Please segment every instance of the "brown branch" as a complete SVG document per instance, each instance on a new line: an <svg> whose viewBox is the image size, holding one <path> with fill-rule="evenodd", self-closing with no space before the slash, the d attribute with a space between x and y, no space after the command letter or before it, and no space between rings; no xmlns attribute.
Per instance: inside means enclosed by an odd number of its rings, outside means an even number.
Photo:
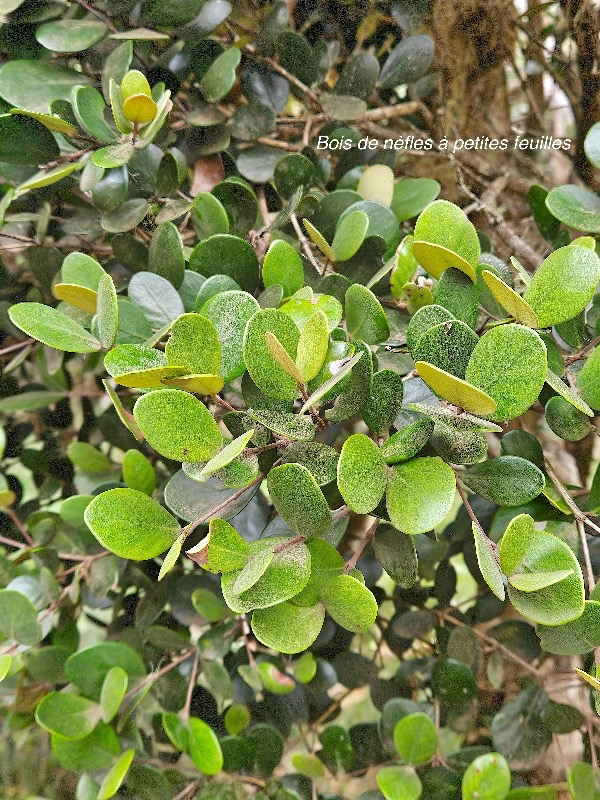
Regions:
<svg viewBox="0 0 600 800"><path fill-rule="evenodd" d="M197 648L194 648L194 659L190 675L184 708L182 709L181 716L183 722L187 724L189 719L193 692L196 682L199 659L199 652Z"/></svg>
<svg viewBox="0 0 600 800"><path fill-rule="evenodd" d="M350 559L346 562L344 570L345 574L349 574L355 567L368 543L373 539L380 523L380 518L376 517L375 521L365 533L359 543L356 550Z"/></svg>

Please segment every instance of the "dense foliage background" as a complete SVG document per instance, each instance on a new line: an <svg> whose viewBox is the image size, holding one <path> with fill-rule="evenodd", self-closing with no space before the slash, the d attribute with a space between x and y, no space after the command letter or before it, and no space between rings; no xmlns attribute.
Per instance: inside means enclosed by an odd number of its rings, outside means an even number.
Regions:
<svg viewBox="0 0 600 800"><path fill-rule="evenodd" d="M74 2L0 0L0 545L0 795L26 800L188 800L194 798L453 800L600 797L598 762L600 627L599 475L595 415L600 409L600 352L598 346L600 100L598 4L594 0L329 2L230 3L225 0Z"/></svg>

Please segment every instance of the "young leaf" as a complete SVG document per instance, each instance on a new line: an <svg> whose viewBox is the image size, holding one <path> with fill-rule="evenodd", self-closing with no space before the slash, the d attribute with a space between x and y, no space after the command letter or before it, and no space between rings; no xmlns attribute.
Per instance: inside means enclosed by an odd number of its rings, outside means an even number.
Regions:
<svg viewBox="0 0 600 800"><path fill-rule="evenodd" d="M251 588L261 578L272 561L274 556L273 550L265 548L252 555L242 569L236 574L236 578L231 587L232 594L240 594Z"/></svg>
<svg viewBox="0 0 600 800"><path fill-rule="evenodd" d="M480 256L480 246L475 228L460 208L449 202L442 200L436 200L426 207L417 220L414 233L415 239L412 245L412 251L416 258L426 270L437 279L447 267L456 267L468 274L472 281L476 281L475 267Z"/></svg>
<svg viewBox="0 0 600 800"><path fill-rule="evenodd" d="M136 751L132 748L123 752L104 778L101 785L97 796L97 800L109 800L117 793L129 770Z"/></svg>
<svg viewBox="0 0 600 800"><path fill-rule="evenodd" d="M306 383L314 378L321 370L327 354L329 343L328 320L323 311L318 311L308 319L301 332L297 349L296 366L301 378L301 382Z"/></svg>
<svg viewBox="0 0 600 800"><path fill-rule="evenodd" d="M378 770L376 778L378 787L386 800L417 800L421 799L423 787L420 779L412 767L408 766L388 766Z"/></svg>
<svg viewBox="0 0 600 800"><path fill-rule="evenodd" d="M79 324L56 309L42 304L30 302L23 302L14 305L8 309L8 315L12 323L29 336L55 349L79 353L91 353L101 349L102 344Z"/></svg>
<svg viewBox="0 0 600 800"><path fill-rule="evenodd" d="M529 304L509 286L493 273L488 270L483 270L481 274L484 281L496 301L518 322L532 328L536 328L541 327L535 313Z"/></svg>
<svg viewBox="0 0 600 800"><path fill-rule="evenodd" d="M118 331L118 306L117 297L113 281L110 275L104 274L101 278L98 288L97 301L98 331L101 344L104 349L109 349L115 342Z"/></svg>
<svg viewBox="0 0 600 800"><path fill-rule="evenodd" d="M462 788L464 800L503 800L507 797L511 784L511 772L508 764L502 755L498 753L485 753L470 763L463 777Z"/></svg>
<svg viewBox="0 0 600 800"><path fill-rule="evenodd" d="M157 502L143 493L129 488L115 488L102 493L95 497L87 507L84 516L86 523L94 535L102 545L121 557L133 560L146 560L158 556L172 545L179 532L179 525L176 519Z"/></svg>
<svg viewBox="0 0 600 800"><path fill-rule="evenodd" d="M58 283L53 286L53 293L56 298L64 301L84 312L88 314L95 314L97 309L97 293L85 287L80 286L76 284L64 284Z"/></svg>
<svg viewBox="0 0 600 800"><path fill-rule="evenodd" d="M204 466L199 475L207 477L224 468L242 453L249 441L256 432L252 429L247 432L239 436L228 444Z"/></svg>
<svg viewBox="0 0 600 800"><path fill-rule="evenodd" d="M183 462L208 461L221 449L223 438L218 426L212 415L200 400L189 394L175 389L166 389L144 395L137 400L133 411L136 422L150 445L159 453L167 458Z"/></svg>
<svg viewBox="0 0 600 800"><path fill-rule="evenodd" d="M347 261L355 255L364 241L369 223L369 219L363 211L355 210L342 219L341 219L337 227L331 247L335 256L335 261ZM390 169L380 164L380 169Z"/></svg>
<svg viewBox="0 0 600 800"><path fill-rule="evenodd" d="M594 412L580 396L557 375L548 368L546 375L546 381L550 386L554 390L577 409L589 417L594 417ZM590 360L593 359L593 352L584 365L578 376L578 383L581 382L581 376ZM583 380L583 385L586 386L586 380L594 369L592 365Z"/></svg>
<svg viewBox="0 0 600 800"><path fill-rule="evenodd" d="M494 594L503 602L505 597L504 579L490 539L485 534L478 524L473 521L472 528L475 545L476 556L480 570L485 581Z"/></svg>
<svg viewBox="0 0 600 800"><path fill-rule="evenodd" d="M219 392L224 386L224 381L219 375L205 374L190 374L192 375L170 376L166 376L161 379L162 384L195 394L206 395L213 395Z"/></svg>
<svg viewBox="0 0 600 800"><path fill-rule="evenodd" d="M310 396L300 410L300 416L308 410L317 404L326 394L349 374L353 368L363 355L363 352L361 351L345 362L338 371L337 371Z"/></svg>
<svg viewBox="0 0 600 800"><path fill-rule="evenodd" d="M231 525L222 519L212 519L209 524L209 532L208 537L193 548L187 551L187 555L194 555L206 549L206 557L201 565L206 569L212 572L220 572L225 573L242 569L247 562L251 551L249 545Z"/></svg>
<svg viewBox="0 0 600 800"><path fill-rule="evenodd" d="M387 480L387 474L385 462L378 447L370 438L363 434L354 434L349 437L343 445L337 469L337 481L339 491L347 505L358 514L368 514L378 505L385 491Z"/></svg>
<svg viewBox="0 0 600 800"><path fill-rule="evenodd" d="M394 466L389 475L386 497L387 506L391 521L394 526L407 534L414 535L431 530L443 520L449 512L455 496L455 480L453 470L438 457L415 458Z"/></svg>
<svg viewBox="0 0 600 800"><path fill-rule="evenodd" d="M320 488L307 468L299 464L291 463L281 465L270 470L267 479L267 487L272 501L278 512L292 530L307 537L320 536L324 535L331 525L331 512Z"/></svg>
<svg viewBox="0 0 600 800"><path fill-rule="evenodd" d="M415 365L417 372L429 387L444 399L460 408L475 414L491 415L497 410L496 401L488 394L470 383L452 375L427 362L417 361Z"/></svg>
<svg viewBox="0 0 600 800"><path fill-rule="evenodd" d="M191 716L188 723L189 737L188 752L193 762L200 772L206 775L217 775L223 767L223 757L218 738L210 726L204 720Z"/></svg>
<svg viewBox="0 0 600 800"><path fill-rule="evenodd" d="M126 671L121 667L115 664L107 673L103 682L99 701L102 712L102 718L105 723L110 723L117 713L127 690L128 682L128 676Z"/></svg>
<svg viewBox="0 0 600 800"><path fill-rule="evenodd" d="M280 367L298 383L303 384L303 378L302 374L284 347L274 334L269 331L265 332L265 340L270 353Z"/></svg>
<svg viewBox="0 0 600 800"><path fill-rule="evenodd" d="M307 218L303 219L303 224L309 236L326 258L330 261L335 262L336 258L336 255L333 249L320 232Z"/></svg>
<svg viewBox="0 0 600 800"><path fill-rule="evenodd" d="M178 559L187 534L184 532L174 541L164 559L159 572L158 579L160 582L173 567Z"/></svg>

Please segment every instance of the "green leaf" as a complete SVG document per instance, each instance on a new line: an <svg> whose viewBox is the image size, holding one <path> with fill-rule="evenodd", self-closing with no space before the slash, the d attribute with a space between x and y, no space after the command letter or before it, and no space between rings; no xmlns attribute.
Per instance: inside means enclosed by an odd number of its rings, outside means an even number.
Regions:
<svg viewBox="0 0 600 800"><path fill-rule="evenodd" d="M311 779L316 779L324 777L325 771L322 761L317 756L310 753L295 753L291 759L293 767L297 770L297 772Z"/></svg>
<svg viewBox="0 0 600 800"><path fill-rule="evenodd" d="M248 242L237 236L226 234L215 234L199 242L193 249L189 259L189 269L209 277L220 274L225 274L235 281L240 288L248 292L254 292L258 282L258 261L255 251Z"/></svg>
<svg viewBox="0 0 600 800"><path fill-rule="evenodd" d="M381 305L373 293L368 289L360 284L353 284L347 291L345 297L345 310L348 333L354 339L360 339L369 344L373 344L387 340L390 335L390 328Z"/></svg>
<svg viewBox="0 0 600 800"><path fill-rule="evenodd" d="M92 732L101 716L101 709L96 703L78 695L53 691L46 695L37 706L35 716L36 721L41 727L49 732L62 736L68 739L82 739Z"/></svg>
<svg viewBox="0 0 600 800"><path fill-rule="evenodd" d="M100 700L105 679L110 670L116 666L120 667L128 674L130 685L147 675L144 664L138 653L131 647L121 642L103 641L103 642L85 647L72 654L67 660L65 667L65 672L68 679L78 687L82 695L96 701Z"/></svg>
<svg viewBox="0 0 600 800"><path fill-rule="evenodd" d="M334 238L331 246L333 250L336 261L346 261L356 254L363 242L369 225L369 220L367 216L363 211L358 210L352 212L341 220L336 230ZM378 168L390 170L382 165L377 165L368 169L373 169ZM377 199L377 198L366 197L365 199Z"/></svg>
<svg viewBox="0 0 600 800"><path fill-rule="evenodd" d="M367 109L367 105L365 101L350 95L330 94L324 91L320 97L321 106L326 115L336 120L359 120L363 118Z"/></svg>
<svg viewBox="0 0 600 800"><path fill-rule="evenodd" d="M299 463L306 467L311 473L319 485L323 486L336 479L339 455L336 450L328 445L322 443L298 441L286 447L281 458L283 463Z"/></svg>
<svg viewBox="0 0 600 800"><path fill-rule="evenodd" d="M133 275L128 288L128 295L131 302L142 310L150 324L157 328L161 328L174 321L184 313L183 303L177 291L169 281L162 277L146 271L140 271Z"/></svg>
<svg viewBox="0 0 600 800"><path fill-rule="evenodd" d="M250 556L247 562L244 566L236 575L235 581L231 587L231 592L236 595L244 592L253 587L263 575L275 556L272 550L265 548Z"/></svg>
<svg viewBox="0 0 600 800"><path fill-rule="evenodd" d="M317 78L317 65L314 51L307 39L301 34L286 30L278 35L276 41L276 49L281 65L289 72L310 87Z"/></svg>
<svg viewBox="0 0 600 800"><path fill-rule="evenodd" d="M300 464L288 463L271 469L267 478L267 486L271 500L277 511L292 530L307 537L322 536L326 533L331 524L331 513L321 489L308 469Z"/></svg>
<svg viewBox="0 0 600 800"><path fill-rule="evenodd" d="M178 228L171 222L164 222L155 229L149 248L149 271L155 273L168 280L175 288L179 288L183 280L185 265L182 240Z"/></svg>
<svg viewBox="0 0 600 800"><path fill-rule="evenodd" d="M543 625L554 626L570 622L581 616L584 610L584 591L581 570L577 559L568 545L549 532L536 530L533 519L528 514L521 514L514 518L507 528L500 542L500 565L509 582L509 598L516 609L524 616ZM547 587L535 591L523 592L511 586L511 575L516 574L531 573L543 575L556 573L561 571L570 571L569 576Z"/></svg>
<svg viewBox="0 0 600 800"><path fill-rule="evenodd" d="M58 144L51 132L40 122L26 117L9 114L0 114L0 160L9 164L19 164L29 166L36 166L55 159L59 154Z"/></svg>
<svg viewBox="0 0 600 800"><path fill-rule="evenodd" d="M544 486L545 480L542 471L530 461L516 456L508 455L489 459L483 462L469 467L461 477L462 481L476 493L498 505L505 506L516 506L525 505L540 494Z"/></svg>
<svg viewBox="0 0 600 800"><path fill-rule="evenodd" d="M105 473L111 470L112 464L109 458L99 450L86 442L75 441L77 442L71 442L67 448L67 455L70 461L77 467L88 473Z"/></svg>
<svg viewBox="0 0 600 800"><path fill-rule="evenodd" d="M336 257L332 247L328 244L326 240L320 232L307 218L303 219L303 224L309 236L326 258L330 261L335 261Z"/></svg>
<svg viewBox="0 0 600 800"><path fill-rule="evenodd" d="M162 725L172 745L178 750L182 752L187 750L189 742L189 735L188 730L182 721L176 714L169 712L163 712L161 716Z"/></svg>
<svg viewBox="0 0 600 800"><path fill-rule="evenodd" d="M64 134L68 136L74 134L78 134L78 128L74 125L52 114L47 114L15 108L12 108L9 114L28 117L33 119L40 123L50 131ZM38 153L37 163L41 160Z"/></svg>
<svg viewBox="0 0 600 800"><path fill-rule="evenodd" d="M136 751L132 748L122 754L109 771L102 782L97 796L97 800L110 800L118 791L129 770Z"/></svg>
<svg viewBox="0 0 600 800"><path fill-rule="evenodd" d="M301 258L295 249L287 242L281 239L272 241L265 255L262 267L262 277L265 288L275 284L282 285L285 297L292 295L304 285L304 272Z"/></svg>
<svg viewBox="0 0 600 800"><path fill-rule="evenodd" d="M38 27L35 34L37 41L47 49L62 53L75 53L90 48L106 37L108 29L104 23L96 19L87 18L78 20L72 19L48 22Z"/></svg>
<svg viewBox="0 0 600 800"><path fill-rule="evenodd" d="M133 411L136 422L150 445L164 457L183 462L208 461L218 452L222 444L222 437L217 424L207 408L198 399L187 393L172 388L144 395L137 400Z"/></svg>
<svg viewBox="0 0 600 800"><path fill-rule="evenodd" d="M569 788L572 794L574 800L599 800L600 796L600 776L597 769L596 771L591 764L580 762L571 767L568 773Z"/></svg>
<svg viewBox="0 0 600 800"><path fill-rule="evenodd" d="M350 380L339 396L334 406L325 412L326 419L333 423L342 422L352 418L359 412L370 395L372 388L373 366L373 358L369 346L357 339L354 343L358 352L343 368L332 377L332 381L327 388L328 392L334 383L333 378L339 379L341 371L345 369L353 362ZM322 387L308 400L312 400L326 388ZM357 357L362 354L362 359Z"/></svg>
<svg viewBox="0 0 600 800"><path fill-rule="evenodd" d="M241 454L254 434L254 429L252 429L241 435L229 443L206 464L201 471L199 475L207 477L222 469L229 464Z"/></svg>
<svg viewBox="0 0 600 800"><path fill-rule="evenodd" d="M335 93L341 95L351 95L366 100L375 87L379 72L379 63L374 55L368 52L360 52L347 60L342 69L335 86Z"/></svg>
<svg viewBox="0 0 600 800"><path fill-rule="evenodd" d="M152 465L146 457L138 450L131 449L126 452L123 461L122 469L124 482L131 488L151 496L156 487L156 474Z"/></svg>
<svg viewBox="0 0 600 800"><path fill-rule="evenodd" d="M445 658L436 662L432 674L432 689L435 696L445 703L451 705L459 705L467 702L477 694L477 687L473 673L467 664L451 658Z"/></svg>
<svg viewBox="0 0 600 800"><path fill-rule="evenodd" d="M393 733L394 744L398 753L405 762L414 766L419 766L429 761L434 755L437 749L437 732L433 721L427 714L421 712L405 716L396 723Z"/></svg>
<svg viewBox="0 0 600 800"><path fill-rule="evenodd" d="M476 278L475 268L479 260L480 246L475 228L458 206L443 200L435 200L418 216L414 232L415 239L411 247L413 254L422 267L435 278L439 278L444 270L449 267L455 267L464 272L475 282Z"/></svg>
<svg viewBox="0 0 600 800"><path fill-rule="evenodd" d="M118 137L116 131L109 126L104 117L105 103L101 94L94 88L90 86L75 86L71 95L71 106L76 119L82 128L101 142L114 143Z"/></svg>
<svg viewBox="0 0 600 800"><path fill-rule="evenodd" d="M411 353L416 350L419 340L428 330L437 325L448 322L455 319L454 315L444 307L436 304L432 304L423 306L417 310L411 318L408 325L406 333L406 339L408 348Z"/></svg>
<svg viewBox="0 0 600 800"><path fill-rule="evenodd" d="M134 229L143 221L150 210L150 204L144 198L137 198L135 199L127 200L113 213L103 214L101 220L102 228L109 233L122 233ZM116 150L111 155L110 163L115 164L120 163L121 159L112 159L114 153L123 155L124 151Z"/></svg>
<svg viewBox="0 0 600 800"><path fill-rule="evenodd" d="M600 233L600 198L594 193L576 185L571 184L558 187L550 191L546 199L546 206L554 217L570 227L583 232Z"/></svg>
<svg viewBox="0 0 600 800"><path fill-rule="evenodd" d="M200 552L206 548L206 558L202 566L209 571L226 573L243 569L247 562L251 551L248 544L230 524L220 519L210 520L208 537L196 546L187 552L193 554Z"/></svg>
<svg viewBox="0 0 600 800"><path fill-rule="evenodd" d="M236 78L236 69L240 62L241 56L240 50L236 47L230 47L215 59L203 76L200 82L200 87L206 101L210 103L216 103L225 97L233 86Z"/></svg>
<svg viewBox="0 0 600 800"><path fill-rule="evenodd" d="M135 152L133 147L130 142L125 142L117 145L104 147L93 152L92 161L96 166L106 169L118 168L127 164L130 160ZM107 213L107 217L110 221L106 230L117 232L123 222L127 225L126 230L138 224L130 224L124 213L117 213L121 205L115 210ZM134 217L136 219L138 204L129 206L134 210ZM139 205L140 210L144 207ZM142 216L139 221L144 218Z"/></svg>
<svg viewBox="0 0 600 800"><path fill-rule="evenodd" d="M381 87L385 89L390 89L401 84L411 83L422 77L428 70L433 58L435 49L434 41L428 35L421 34L406 37L402 39L401 43L395 46L388 57L381 71L379 82Z"/></svg>
<svg viewBox="0 0 600 800"><path fill-rule="evenodd" d="M339 625L355 633L361 633L369 631L375 621L378 610L377 603L372 593L361 581L349 574L343 574L332 578L326 582L323 588L321 601L329 614Z"/></svg>
<svg viewBox="0 0 600 800"><path fill-rule="evenodd" d="M314 425L309 417L296 414L291 414L274 410L264 409L252 409L251 407L248 411L252 418L268 429L284 437L295 441L308 442L315 438L315 429Z"/></svg>
<svg viewBox="0 0 600 800"><path fill-rule="evenodd" d="M269 662L264 661L257 664L257 671L264 688L271 693L278 695L284 695L289 694L294 690L295 686L294 680L288 675L277 668L276 665Z"/></svg>
<svg viewBox="0 0 600 800"><path fill-rule="evenodd" d="M541 327L537 317L530 305L525 300L493 273L488 270L483 270L481 274L486 285L495 299L516 321L533 328Z"/></svg>
<svg viewBox="0 0 600 800"><path fill-rule="evenodd" d="M424 447L434 430L434 421L428 417L422 416L422 417L407 425L389 438L382 446L382 454L387 464L396 464L408 460L414 456Z"/></svg>
<svg viewBox="0 0 600 800"><path fill-rule="evenodd" d="M281 306L280 311L293 319L297 326L301 331L312 316L320 311L324 313L328 321L328 329L330 333L339 325L343 315L343 310L341 304L335 297L327 295L312 295L311 290L307 287L302 290L308 296L301 296L301 291Z"/></svg>
<svg viewBox="0 0 600 800"><path fill-rule="evenodd" d="M165 354L169 365L184 365L191 373L201 375L219 375L221 364L221 346L217 330L211 321L205 317L195 313L188 313L181 316L174 322L171 328L171 335L165 347Z"/></svg>
<svg viewBox="0 0 600 800"><path fill-rule="evenodd" d="M503 577L492 542L479 525L473 522L472 529L474 538L476 555L479 568L484 579L487 584L492 591L501 601L505 601L505 590Z"/></svg>
<svg viewBox="0 0 600 800"><path fill-rule="evenodd" d="M583 401L596 410L600 409L600 348L596 347L586 361L583 367L577 377L577 385L582 397Z"/></svg>
<svg viewBox="0 0 600 800"><path fill-rule="evenodd" d="M464 800L504 800L508 794L511 784L511 774L509 766L503 756L498 753L486 753L476 758L468 767L463 777L462 790Z"/></svg>
<svg viewBox="0 0 600 800"><path fill-rule="evenodd" d="M50 104L58 99L70 100L72 88L77 85L93 83L93 79L81 72L61 67L39 60L28 60L14 59L4 64L0 69L0 96L10 105L18 108L47 114L51 113Z"/></svg>
<svg viewBox="0 0 600 800"><path fill-rule="evenodd" d="M362 357L364 351L361 351L348 360L327 380L317 389L311 395L301 408L299 413L301 415L314 406L343 380L352 370L355 365ZM361 388L366 381L361 380L360 385Z"/></svg>
<svg viewBox="0 0 600 800"><path fill-rule="evenodd" d="M380 560L383 568L393 581L404 588L409 588L417 581L417 558L414 539L410 536L389 526L380 526L373 542L373 546L376 557Z"/></svg>
<svg viewBox="0 0 600 800"><path fill-rule="evenodd" d="M106 273L97 261L89 255L78 252L73 252L68 254L62 263L61 272L62 282L66 284L72 284L86 287L97 293L101 279Z"/></svg>
<svg viewBox="0 0 600 800"><path fill-rule="evenodd" d="M382 436L388 433L401 408L403 399L403 383L402 378L398 373L387 368L374 374L373 379L371 393L362 410L363 419L371 431L377 436Z"/></svg>
<svg viewBox="0 0 600 800"><path fill-rule="evenodd" d="M99 701L102 713L102 718L105 723L110 723L117 713L120 707L127 690L128 682L128 677L127 673L121 666L115 665L107 672L103 682Z"/></svg>
<svg viewBox="0 0 600 800"><path fill-rule="evenodd" d="M593 297L600 280L600 259L596 253L585 247L579 247L574 244L556 250L542 262L524 296L524 300L531 306L538 318L540 327L548 327L570 320L582 311Z"/></svg>
<svg viewBox="0 0 600 800"><path fill-rule="evenodd" d="M174 541L166 555L161 566L158 577L159 581L163 579L174 566L178 559L187 534L184 532Z"/></svg>
<svg viewBox="0 0 600 800"><path fill-rule="evenodd" d="M580 411L576 407L566 400L560 397L552 397L547 403L545 407L545 418L548 425L555 434L566 441L579 441L587 436L592 429L592 425L588 416Z"/></svg>
<svg viewBox="0 0 600 800"><path fill-rule="evenodd" d="M86 523L94 535L102 545L121 557L133 560L146 560L158 556L171 546L179 533L179 525L176 519L154 500L143 493L130 488L115 488L102 493L96 497L87 507L84 515Z"/></svg>
<svg viewBox="0 0 600 800"><path fill-rule="evenodd" d="M378 786L385 800L418 800L422 795L422 784L414 769L408 766L390 766L379 769L376 777Z"/></svg>
<svg viewBox="0 0 600 800"><path fill-rule="evenodd" d="M3 588L0 592L0 630L7 642L16 642L22 645L36 645L43 637L42 629L37 619L37 612L31 601L22 592Z"/></svg>
<svg viewBox="0 0 600 800"><path fill-rule="evenodd" d="M263 644L280 652L291 654L302 652L312 645L322 628L325 612L323 606L319 605L312 607L300 607L286 601L268 608L255 610L252 617L251 626L256 638Z"/></svg>
<svg viewBox="0 0 600 800"><path fill-rule="evenodd" d="M494 420L508 420L518 417L531 407L537 399L546 379L547 367L546 347L537 333L520 325L510 323L492 328L481 338L473 351L466 372L466 381L489 395L496 402L496 410L487 414Z"/></svg>
<svg viewBox="0 0 600 800"><path fill-rule="evenodd" d="M223 767L223 757L219 741L211 727L204 721L195 717L191 717L188 723L189 737L188 752L194 764L200 772L206 775L217 775Z"/></svg>
<svg viewBox="0 0 600 800"><path fill-rule="evenodd" d="M301 332L297 350L296 365L304 383L314 379L321 369L327 354L329 343L328 320L323 311L318 311L308 319Z"/></svg>
<svg viewBox="0 0 600 800"><path fill-rule="evenodd" d="M118 331L118 305L116 292L112 278L109 274L104 274L101 279L99 284L97 298L98 334L101 345L105 349L109 349L114 343L116 339Z"/></svg>
<svg viewBox="0 0 600 800"><path fill-rule="evenodd" d="M37 303L25 302L14 305L7 311L11 322L28 335L55 349L80 353L89 353L97 351L101 348L101 343L79 324L56 309Z"/></svg>
<svg viewBox="0 0 600 800"><path fill-rule="evenodd" d="M437 198L441 188L438 182L429 178L408 178L395 182L391 207L399 223L413 218L420 214L427 206ZM414 269L411 274L414 274Z"/></svg>
<svg viewBox="0 0 600 800"><path fill-rule="evenodd" d="M243 354L248 371L254 382L263 392L278 399L295 399L298 393L297 381L281 368L272 355L265 339L265 333L269 332L274 334L292 359L295 359L300 334L294 322L285 314L275 309L264 309L256 312L248 322L245 330L243 344Z"/></svg>
<svg viewBox="0 0 600 800"><path fill-rule="evenodd" d="M261 550L266 549L273 553L273 557L265 572L249 590L236 594L233 590L239 571L224 573L221 580L221 586L226 604L237 613L246 613L252 610L270 607L292 598L304 589L310 577L311 563L310 551L303 542L289 543L293 541L286 537L272 537L268 539L258 540L250 544L250 553L254 554Z"/></svg>
<svg viewBox="0 0 600 800"><path fill-rule="evenodd" d="M195 198L192 206L190 210L191 220L199 240L202 240L216 234L229 234L229 220L226 212L222 204L215 196L208 192L201 192Z"/></svg>
<svg viewBox="0 0 600 800"><path fill-rule="evenodd" d="M594 412L581 397L566 384L564 383L562 379L548 368L546 375L546 381L550 387L576 408L584 414L590 417L594 417ZM581 381L581 374L586 367L589 360L593 358L593 352L584 365L578 376L578 381ZM584 378L584 386L589 377L589 372L594 370L592 366Z"/></svg>
<svg viewBox="0 0 600 800"><path fill-rule="evenodd" d="M587 132L584 142L584 150L587 158L595 167L600 168L600 123L595 123Z"/></svg>
<svg viewBox="0 0 600 800"><path fill-rule="evenodd" d="M479 340L474 331L466 324L457 320L452 320L442 324L434 325L422 334L411 353L415 362L426 362L460 379L464 379L469 360Z"/></svg>
<svg viewBox="0 0 600 800"><path fill-rule="evenodd" d="M438 457L415 458L391 468L386 495L387 506L391 521L394 526L407 534L414 535L431 530L443 520L449 512L453 502L456 488L454 474L451 468Z"/></svg>
<svg viewBox="0 0 600 800"><path fill-rule="evenodd" d="M347 439L342 448L337 468L337 478L338 488L345 502L356 514L368 514L378 505L384 494L387 482L386 464L378 447L369 437L363 434L354 434Z"/></svg>
<svg viewBox="0 0 600 800"><path fill-rule="evenodd" d="M116 757L120 752L119 740L116 733L112 727L100 722L89 736L79 740L70 740L56 734L51 734L51 748L53 756L62 767L69 770L90 771L102 770L110 767Z"/></svg>
<svg viewBox="0 0 600 800"><path fill-rule="evenodd" d="M542 574L520 573L516 573L510 576L509 581L512 586L522 592L533 592L554 585L572 574L573 570L568 569L566 570L560 570L553 572L546 572Z"/></svg>
<svg viewBox="0 0 600 800"><path fill-rule="evenodd" d="M544 238L551 242L554 240L560 229L560 222L551 213L547 207L545 202L549 192L543 186L535 184L529 187L528 195L528 199L532 214L539 231Z"/></svg>

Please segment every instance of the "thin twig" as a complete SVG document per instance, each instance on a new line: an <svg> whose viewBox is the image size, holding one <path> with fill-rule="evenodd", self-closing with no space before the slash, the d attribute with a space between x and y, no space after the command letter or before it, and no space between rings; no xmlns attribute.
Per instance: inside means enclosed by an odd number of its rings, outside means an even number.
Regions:
<svg viewBox="0 0 600 800"><path fill-rule="evenodd" d="M350 559L346 562L344 570L345 574L349 574L355 567L363 552L367 545L374 537L380 522L380 518L376 517L374 522L365 533L359 543L356 550Z"/></svg>
<svg viewBox="0 0 600 800"><path fill-rule="evenodd" d="M298 220L296 214L292 213L290 216L290 220L298 237L302 250L320 275L324 275L326 266L320 263L320 262L315 256L311 249L307 238L301 228Z"/></svg>
<svg viewBox="0 0 600 800"><path fill-rule="evenodd" d="M260 473L255 480L251 482L248 486L243 487L237 491L229 498L198 519L183 528L186 532L186 538L198 527L206 522L213 517L224 508L237 499L251 488L262 481L264 477L264 473Z"/></svg>
<svg viewBox="0 0 600 800"><path fill-rule="evenodd" d="M184 708L182 710L181 717L185 724L189 719L193 692L196 682L199 659L199 652L197 648L194 648L194 659L190 675Z"/></svg>

